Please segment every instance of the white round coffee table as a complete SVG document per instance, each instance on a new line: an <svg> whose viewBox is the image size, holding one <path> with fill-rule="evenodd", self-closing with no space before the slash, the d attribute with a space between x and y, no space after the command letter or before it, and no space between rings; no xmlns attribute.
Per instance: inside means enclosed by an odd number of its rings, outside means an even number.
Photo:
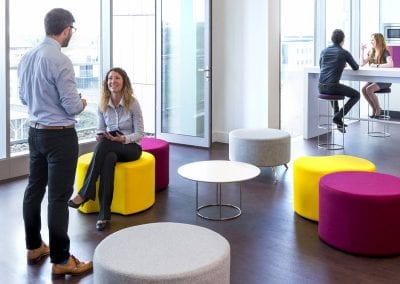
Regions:
<svg viewBox="0 0 400 284"><path fill-rule="evenodd" d="M178 168L178 174L185 178L196 182L196 214L201 217L210 220L227 220L235 218L241 215L241 182L251 179L259 175L260 171L258 167L247 163L234 161L222 160L209 160L207 161L202 161L186 164ZM199 200L198 196L199 182L211 183L215 183L217 194L215 203L202 205L199 206ZM227 204L222 201L222 183L239 183L239 205ZM219 212L218 216L213 216L202 214L201 210L210 207L216 207ZM223 216L222 211L223 206L235 209L235 214L227 216Z"/></svg>

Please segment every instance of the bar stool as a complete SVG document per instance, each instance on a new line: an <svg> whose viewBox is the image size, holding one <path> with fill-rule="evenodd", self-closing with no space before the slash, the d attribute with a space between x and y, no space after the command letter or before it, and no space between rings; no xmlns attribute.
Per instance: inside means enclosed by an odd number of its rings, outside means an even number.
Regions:
<svg viewBox="0 0 400 284"><path fill-rule="evenodd" d="M318 128L327 129L325 142L319 137L322 135L318 135L318 148L322 148L328 150L339 150L344 149L344 126L342 133L342 140L341 144L335 142L335 137L334 130L338 130L337 126L333 124L332 120L333 120L334 115L332 107L335 102L342 101L342 106L343 116L344 118L344 102L345 96L340 95L319 94L318 99ZM320 107L320 101L328 102L327 105L327 110L325 115L321 114ZM326 117L326 121L321 122L321 116Z"/></svg>
<svg viewBox="0 0 400 284"><path fill-rule="evenodd" d="M389 96L391 92L391 88L387 88L379 90L374 93L378 95L383 93L383 113L379 115L379 120L390 120L390 107ZM373 120L368 119L368 135L372 137L382 137L380 138L390 137L391 135L389 132L389 126L387 123L383 122L383 129L380 131L374 130L374 122L375 118L371 119ZM369 116L369 106L368 108L368 118ZM370 128L370 124L371 122L371 126Z"/></svg>

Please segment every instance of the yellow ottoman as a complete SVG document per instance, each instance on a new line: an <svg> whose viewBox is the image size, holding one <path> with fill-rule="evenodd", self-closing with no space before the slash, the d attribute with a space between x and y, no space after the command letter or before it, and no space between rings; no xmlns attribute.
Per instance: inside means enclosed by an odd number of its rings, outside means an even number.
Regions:
<svg viewBox="0 0 400 284"><path fill-rule="evenodd" d="M111 207L111 212L126 215L136 213L147 209L153 205L155 201L155 159L153 155L147 152L143 151L140 159L130 162L117 162L114 175L114 192ZM75 188L77 192L82 186L90 162L93 154L92 152L83 155L79 157L77 167L75 182ZM99 207L98 194L96 194L96 200L94 201L90 200L78 208L82 213L88 213L99 212ZM97 185L97 191L98 189L98 180Z"/></svg>
<svg viewBox="0 0 400 284"><path fill-rule="evenodd" d="M373 163L365 159L347 155L337 155L333 156L307 156L296 159L293 164L293 173L294 212L304 217L315 221L319 221L319 182L321 177L330 173L348 171L359 171L374 172L376 168Z"/></svg>

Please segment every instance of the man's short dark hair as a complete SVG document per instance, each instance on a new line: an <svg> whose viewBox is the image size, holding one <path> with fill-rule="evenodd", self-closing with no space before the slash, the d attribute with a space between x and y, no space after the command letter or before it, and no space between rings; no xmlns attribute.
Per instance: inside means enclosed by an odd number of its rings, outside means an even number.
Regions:
<svg viewBox="0 0 400 284"><path fill-rule="evenodd" d="M63 30L67 27L72 25L75 21L73 16L72 13L67 10L60 8L56 8L51 10L46 14L44 22L46 35L57 35L61 34Z"/></svg>
<svg viewBox="0 0 400 284"><path fill-rule="evenodd" d="M335 29L332 33L331 40L334 44L339 44L344 40L345 36L343 31L339 29Z"/></svg>

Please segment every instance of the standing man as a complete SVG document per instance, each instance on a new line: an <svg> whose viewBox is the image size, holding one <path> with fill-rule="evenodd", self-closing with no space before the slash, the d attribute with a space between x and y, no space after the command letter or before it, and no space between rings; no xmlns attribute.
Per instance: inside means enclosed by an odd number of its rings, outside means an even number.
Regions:
<svg viewBox="0 0 400 284"><path fill-rule="evenodd" d="M352 55L347 50L343 49L344 40L345 36L343 30L337 29L333 31L331 38L333 44L325 49L321 52L319 64L320 66L320 75L318 88L320 93L332 95L340 95L349 97L349 100L344 104L344 109L339 110L338 105L334 105L334 111L335 113L333 121L341 132L345 132L345 125L343 122L343 116L347 114L350 110L360 99L360 93L356 90L346 85L340 83L341 77L347 62L353 70L358 70L359 66L355 61Z"/></svg>
<svg viewBox="0 0 400 284"><path fill-rule="evenodd" d="M30 171L27 187L25 191L23 203L23 215L25 227L27 254L27 260L29 264L36 264L43 258L50 254L50 259L53 264L52 271L53 275L79 274L92 269L92 262L81 262L70 254L70 242L68 234L69 211L67 202L72 194L79 147L77 135L74 127L76 122L75 115L81 113L87 105L86 100L81 98L76 87L74 70L71 60L61 52L61 47L67 47L75 29L72 25L75 21L73 15L68 11L57 7L46 14L44 22L46 36L43 42L23 57L18 67L19 85L19 95L23 104L28 106L30 125L29 133ZM50 248L42 241L41 232L41 205L46 189L48 185L48 223Z"/></svg>

